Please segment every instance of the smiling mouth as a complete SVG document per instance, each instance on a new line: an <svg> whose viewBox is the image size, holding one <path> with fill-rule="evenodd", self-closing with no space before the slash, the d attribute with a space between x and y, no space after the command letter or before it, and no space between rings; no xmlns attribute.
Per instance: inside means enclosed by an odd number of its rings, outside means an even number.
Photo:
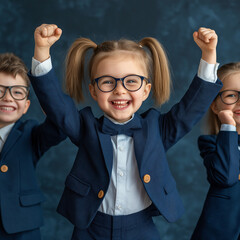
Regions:
<svg viewBox="0 0 240 240"><path fill-rule="evenodd" d="M240 115L240 110L238 110L233 112L235 113L233 114Z"/></svg>
<svg viewBox="0 0 240 240"><path fill-rule="evenodd" d="M128 107L131 102L132 101L124 100L119 100L117 101L111 101L112 105L116 108L120 109Z"/></svg>
<svg viewBox="0 0 240 240"><path fill-rule="evenodd" d="M5 112L12 112L16 109L13 107L11 107L1 106L0 109L0 111Z"/></svg>

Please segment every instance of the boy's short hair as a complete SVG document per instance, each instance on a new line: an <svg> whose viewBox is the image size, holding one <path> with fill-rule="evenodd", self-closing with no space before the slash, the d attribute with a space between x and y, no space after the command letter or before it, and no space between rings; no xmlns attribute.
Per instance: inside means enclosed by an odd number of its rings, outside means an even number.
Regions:
<svg viewBox="0 0 240 240"><path fill-rule="evenodd" d="M3 53L1 54L0 55L0 72L1 72L12 75L14 78L18 74L23 78L26 83L27 87L31 86L30 85L30 81L27 74L28 70L26 66L22 60L18 57L12 53Z"/></svg>

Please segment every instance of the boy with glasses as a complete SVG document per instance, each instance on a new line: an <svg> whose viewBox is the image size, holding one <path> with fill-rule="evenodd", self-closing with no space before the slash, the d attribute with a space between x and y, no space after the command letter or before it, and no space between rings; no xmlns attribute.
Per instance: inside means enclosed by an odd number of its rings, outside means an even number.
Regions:
<svg viewBox="0 0 240 240"><path fill-rule="evenodd" d="M21 121L21 117L27 112L30 105L30 100L28 99L30 83L27 74L27 68L20 58L11 53L0 54L0 239L9 240L41 240L39 228L43 223L41 204L45 199L37 183L35 168L38 161L43 154L52 146L56 145L65 139L65 136L47 119L40 125L34 120Z"/></svg>

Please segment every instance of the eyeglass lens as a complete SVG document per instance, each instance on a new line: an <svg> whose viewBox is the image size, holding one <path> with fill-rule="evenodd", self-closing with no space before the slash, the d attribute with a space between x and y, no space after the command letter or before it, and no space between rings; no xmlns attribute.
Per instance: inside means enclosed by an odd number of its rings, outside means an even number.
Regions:
<svg viewBox="0 0 240 240"><path fill-rule="evenodd" d="M11 96L16 100L21 100L27 97L28 92L27 87L21 86L12 86L8 87L4 86L0 86L0 98L2 98L6 93L7 89L9 89Z"/></svg>
<svg viewBox="0 0 240 240"><path fill-rule="evenodd" d="M239 99L239 93L238 91L230 90L226 90L228 91L223 91L221 94L221 98L224 103L227 104L232 104L236 103Z"/></svg>

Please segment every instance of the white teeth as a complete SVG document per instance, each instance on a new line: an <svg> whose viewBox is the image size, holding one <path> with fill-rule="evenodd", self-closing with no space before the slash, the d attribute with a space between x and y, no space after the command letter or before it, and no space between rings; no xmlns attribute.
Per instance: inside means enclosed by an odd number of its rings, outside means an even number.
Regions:
<svg viewBox="0 0 240 240"><path fill-rule="evenodd" d="M1 110L8 111L13 111L15 109L12 107L1 107Z"/></svg>
<svg viewBox="0 0 240 240"><path fill-rule="evenodd" d="M127 104L129 102L127 101L113 101L114 104L119 105Z"/></svg>

